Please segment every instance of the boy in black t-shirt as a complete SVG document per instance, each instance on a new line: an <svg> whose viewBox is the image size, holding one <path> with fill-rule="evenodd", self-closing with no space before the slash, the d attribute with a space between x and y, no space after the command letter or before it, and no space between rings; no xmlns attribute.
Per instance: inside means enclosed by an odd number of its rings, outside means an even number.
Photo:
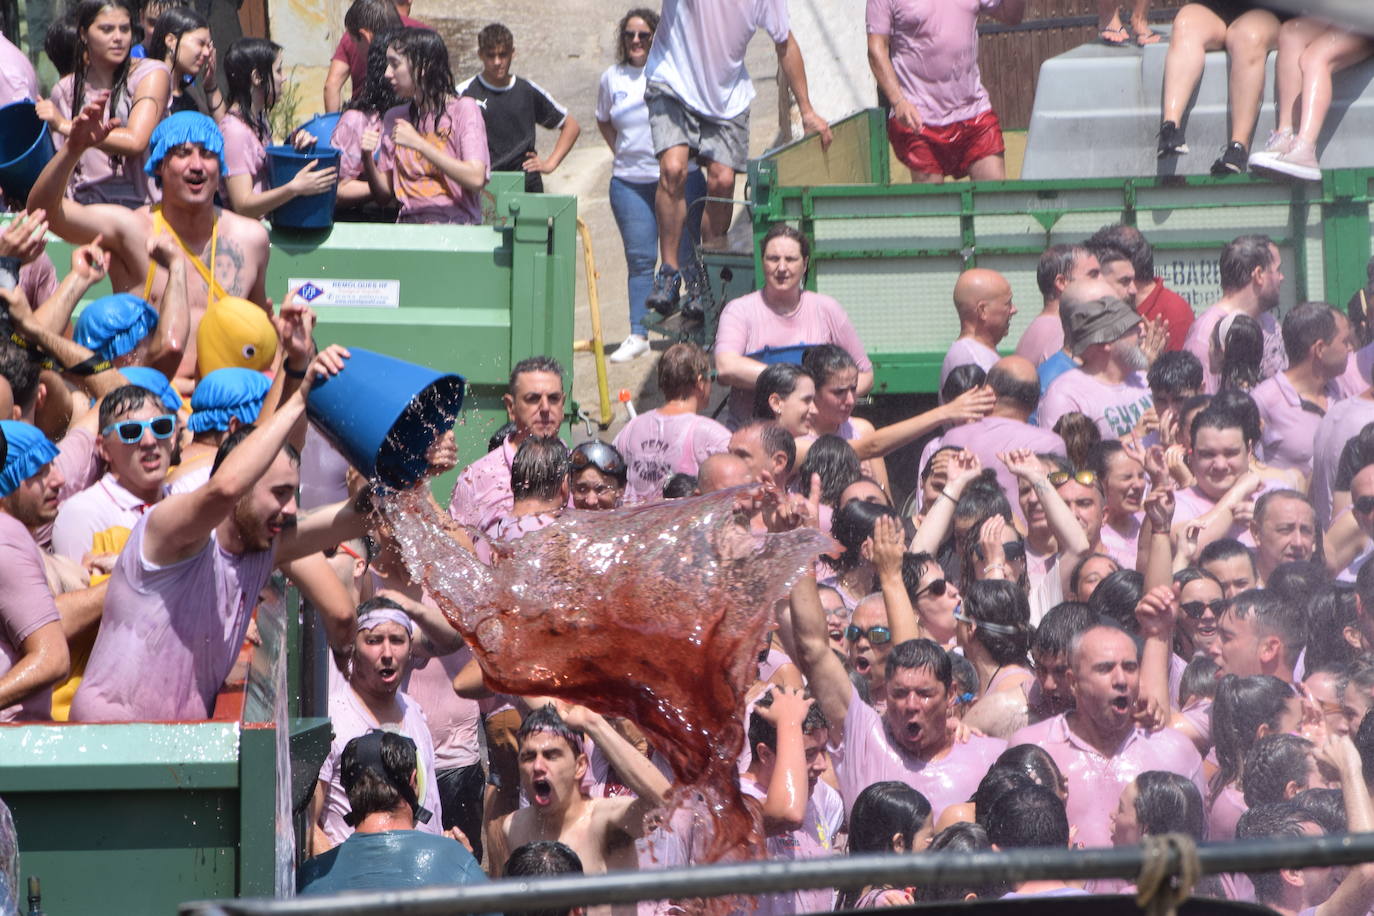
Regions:
<svg viewBox="0 0 1374 916"><path fill-rule="evenodd" d="M563 107L538 85L524 78L512 76L510 71L514 50L512 32L502 24L494 23L485 27L478 35L478 53L483 65L482 71L458 87L461 95L474 98L482 110L486 126L492 171L525 171L527 192L543 192L542 176L555 170L575 143L580 131L578 123ZM545 158L538 157L535 143L536 125L560 132L553 151Z"/></svg>

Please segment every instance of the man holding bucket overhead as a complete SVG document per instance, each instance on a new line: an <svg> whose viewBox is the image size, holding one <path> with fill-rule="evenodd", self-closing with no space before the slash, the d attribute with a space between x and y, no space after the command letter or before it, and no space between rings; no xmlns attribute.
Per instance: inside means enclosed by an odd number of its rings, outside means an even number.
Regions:
<svg viewBox="0 0 1374 916"><path fill-rule="evenodd" d="M176 243L186 267L187 299L191 317L191 332L176 376L187 379L194 377L196 362L195 330L210 304L226 296L243 297L266 309L265 277L269 254L268 234L260 223L214 206L214 198L223 170L223 138L212 120L196 112L179 112L161 121L153 132L146 169L162 187L162 204L133 210L111 205L82 205L63 197L65 186L82 153L98 144L118 122L102 120L103 93L95 95L73 122L69 140L42 171L30 194L30 207L47 209L51 230L72 244L84 244L99 238L112 255L109 274L115 292L134 292L160 309L168 282L168 272L153 261L149 253L154 238L166 232Z"/></svg>

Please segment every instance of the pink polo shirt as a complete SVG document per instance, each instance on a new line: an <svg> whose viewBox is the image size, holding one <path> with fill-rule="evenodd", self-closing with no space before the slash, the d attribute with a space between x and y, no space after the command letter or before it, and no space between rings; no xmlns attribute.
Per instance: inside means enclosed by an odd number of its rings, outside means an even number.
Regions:
<svg viewBox="0 0 1374 916"><path fill-rule="evenodd" d="M1219 386L1219 378L1210 361L1210 342L1213 329L1228 312L1220 306L1214 304L1199 315L1190 327L1183 348L1196 355L1203 367L1203 393L1215 394ZM1267 378L1287 368L1287 359L1283 349L1282 333L1273 312L1264 312L1257 319L1264 335L1264 350L1261 367L1261 378Z"/></svg>
<svg viewBox="0 0 1374 916"><path fill-rule="evenodd" d="M708 417L693 413L666 415L658 408L640 414L629 422L615 437L613 444L625 459L629 471L623 503L629 505L661 500L663 484L675 473L696 475L700 465L710 455L728 451L730 432L723 425Z"/></svg>
<svg viewBox="0 0 1374 916"><path fill-rule="evenodd" d="M756 291L728 302L721 314L713 352L745 355L770 347L782 347L830 343L842 347L856 362L861 372L871 371L872 367L860 339L844 309L834 298L804 290L796 308L785 314L776 313L764 302L762 292ZM729 402L730 415L737 420L745 420L752 413L752 390L732 389Z"/></svg>
<svg viewBox="0 0 1374 916"><path fill-rule="evenodd" d="M970 119L992 109L988 94L982 82L977 60L978 41L977 24L979 15L999 7L1002 0L866 0L866 24L868 34L889 35L889 55L902 93L916 108L924 123L939 126Z"/></svg>
<svg viewBox="0 0 1374 916"><path fill-rule="evenodd" d="M818 781L807 802L802 825L798 829L768 836L766 842L769 859L795 861L837 855L835 841L843 829L846 809L840 794L823 781ZM835 893L832 888L813 888L757 896L749 912L769 916L822 912L834 909ZM741 793L762 803L767 799L767 787L759 785L749 775L743 775L740 780Z"/></svg>
<svg viewBox="0 0 1374 916"><path fill-rule="evenodd" d="M1012 736L1011 745L1035 744L1049 752L1064 775L1068 786L1067 811L1070 825L1077 828L1077 841L1087 847L1111 846L1111 816L1116 811L1122 791L1143 771L1162 770L1177 773L1191 780L1205 793L1202 759L1187 737L1168 727L1152 734L1136 726L1109 759L1077 736L1068 725L1065 713L1022 729Z"/></svg>
<svg viewBox="0 0 1374 916"><path fill-rule="evenodd" d="M1016 355L1028 360L1038 367L1042 362L1064 347L1062 322L1059 315L1048 315L1042 314L1035 317L1022 333L1016 348Z"/></svg>
<svg viewBox="0 0 1374 916"><path fill-rule="evenodd" d="M0 675L7 673L23 656L23 642L46 624L60 620L45 574L43 560L35 541L23 524L6 512L0 511ZM0 709L0 722L51 720L52 688L46 688L31 694L19 703Z"/></svg>
<svg viewBox="0 0 1374 916"><path fill-rule="evenodd" d="M511 489L511 468L516 450L509 437L501 446L471 464L459 475L452 492L449 510L451 516L462 525L481 530L513 508L513 497Z"/></svg>
<svg viewBox="0 0 1374 916"><path fill-rule="evenodd" d="M1297 469L1308 475L1312 472L1315 438L1323 414L1315 404L1303 407L1303 400L1283 371L1279 372L1262 382L1253 389L1251 396L1258 408L1263 425L1259 451L1260 458L1268 465L1283 469ZM1338 387L1334 380L1325 386L1328 409L1343 398Z"/></svg>
<svg viewBox="0 0 1374 916"><path fill-rule="evenodd" d="M1325 530L1332 520L1333 489L1341 452L1348 441L1358 435L1365 425L1374 422L1374 399L1356 395L1332 405L1318 423L1313 438L1313 462L1310 491L1320 527Z"/></svg>
<svg viewBox="0 0 1374 916"><path fill-rule="evenodd" d="M983 468L993 468L1000 485L1020 519L1021 513L1019 504L1017 479L998 458L998 454L1025 447L1037 453L1050 453L1062 456L1067 456L1066 446L1061 437L1047 428L1038 427L1013 418L990 416L977 421L950 429L943 437L942 445L959 447L975 454L980 460Z"/></svg>
<svg viewBox="0 0 1374 916"><path fill-rule="evenodd" d="M1133 373L1121 384L1109 384L1088 374L1077 367L1060 375L1051 383L1039 406L1038 414L1040 426L1051 430L1061 417L1070 412L1079 412L1095 422L1104 439L1120 439L1129 435L1153 404L1152 397L1144 373Z"/></svg>
<svg viewBox="0 0 1374 916"><path fill-rule="evenodd" d="M117 482L112 473L107 473L92 486L62 502L53 525L52 540L54 552L78 562L92 549L96 535L114 528L132 529L137 522L154 504L146 503Z"/></svg>
<svg viewBox="0 0 1374 916"><path fill-rule="evenodd" d="M846 810L850 810L861 791L874 783L891 780L901 781L920 791L931 802L933 819L937 819L947 806L969 800L989 768L1007 746L1006 740L976 736L963 743L955 742L944 756L937 760L923 760L897 747L888 737L885 726L879 713L859 698L857 691L852 689L840 744L828 748L838 776Z"/></svg>

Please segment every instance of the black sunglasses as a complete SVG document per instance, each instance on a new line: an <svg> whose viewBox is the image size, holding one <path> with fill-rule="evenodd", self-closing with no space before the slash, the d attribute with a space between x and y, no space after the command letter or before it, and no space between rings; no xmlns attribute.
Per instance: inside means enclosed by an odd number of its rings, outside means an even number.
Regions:
<svg viewBox="0 0 1374 916"><path fill-rule="evenodd" d="M591 466L606 474L623 479L627 473L626 463L620 453L612 446L598 440L591 440L580 444L574 448L570 456L570 463L573 471L579 471Z"/></svg>
<svg viewBox="0 0 1374 916"><path fill-rule="evenodd" d="M891 641L891 632L888 627L879 625L872 626L866 630L850 623L845 630L845 638L850 642L856 642L862 637L866 637L871 645L882 645Z"/></svg>
<svg viewBox="0 0 1374 916"><path fill-rule="evenodd" d="M1366 495L1358 498L1353 501L1353 507L1356 512L1363 515L1368 515L1374 512L1374 495Z"/></svg>
<svg viewBox="0 0 1374 916"><path fill-rule="evenodd" d="M1006 560L1010 562L1021 562L1025 560L1026 556L1024 543L1019 541L1004 542L1002 547ZM985 559L985 553L981 544L975 545L975 555L980 561Z"/></svg>
<svg viewBox="0 0 1374 916"><path fill-rule="evenodd" d="M947 580L943 578L938 578L933 580L924 587L918 590L912 597L913 603L923 596L929 594L933 597L940 597L945 594L947 587Z"/></svg>
<svg viewBox="0 0 1374 916"><path fill-rule="evenodd" d="M653 32L649 31L640 31L626 30L622 32L622 39L628 41L637 39L643 42L647 42L651 40L653 36Z"/></svg>
<svg viewBox="0 0 1374 916"><path fill-rule="evenodd" d="M1180 604L1180 609L1192 619L1200 619L1209 609L1218 619L1224 611L1226 603L1224 599L1218 599L1211 602L1193 601Z"/></svg>

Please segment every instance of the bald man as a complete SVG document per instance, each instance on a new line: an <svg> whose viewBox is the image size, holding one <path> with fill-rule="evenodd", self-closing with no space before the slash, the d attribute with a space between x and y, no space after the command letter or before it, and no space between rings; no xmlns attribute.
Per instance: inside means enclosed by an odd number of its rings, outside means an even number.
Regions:
<svg viewBox="0 0 1374 916"><path fill-rule="evenodd" d="M1099 276L1073 281L1063 291L1060 302L1060 317L1062 330L1064 302L1084 302L1115 295L1114 287ZM1079 361L1070 351L1066 343L1063 348L1038 365L1039 384L1042 398L1052 382L1061 375L1079 366ZM1068 333L1061 330L1067 342Z"/></svg>
<svg viewBox="0 0 1374 916"><path fill-rule="evenodd" d="M989 269L974 268L961 273L954 289L954 302L960 323L960 334L950 347L942 364L940 383L942 388L950 372L958 366L973 363L988 371L998 359L997 346L1008 334L1011 319L1016 313L1010 285L1000 273Z"/></svg>
<svg viewBox="0 0 1374 916"><path fill-rule="evenodd" d="M729 453L717 453L708 457L699 467L697 495L702 495L744 484L757 482L747 463L739 456Z"/></svg>
<svg viewBox="0 0 1374 916"><path fill-rule="evenodd" d="M955 427L943 437L942 444L968 450L978 456L984 468L993 468L1010 502L1020 515L1016 478L996 456L1001 453L1024 448L1039 453L1050 453L1067 456L1065 444L1059 435L1028 423L1028 419L1038 406L1040 391L1036 367L1028 360L1018 356L1007 356L994 363L988 373L987 385L997 397L990 415L969 424Z"/></svg>

